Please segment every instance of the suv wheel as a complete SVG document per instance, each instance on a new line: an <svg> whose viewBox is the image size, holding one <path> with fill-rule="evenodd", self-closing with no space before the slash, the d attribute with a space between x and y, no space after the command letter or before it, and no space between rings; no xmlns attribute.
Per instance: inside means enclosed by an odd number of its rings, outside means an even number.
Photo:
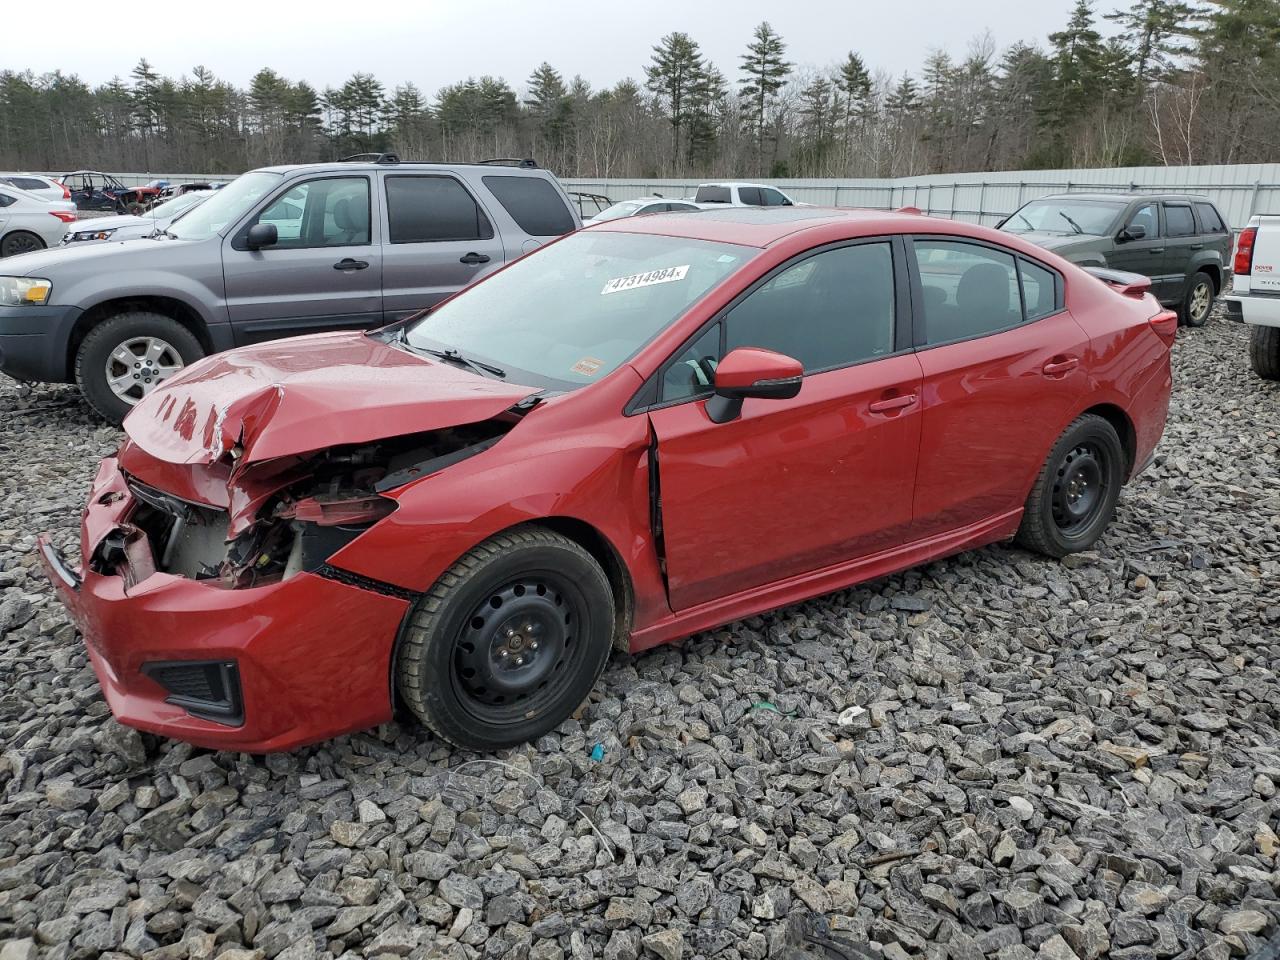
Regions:
<svg viewBox="0 0 1280 960"><path fill-rule="evenodd" d="M1253 325L1250 332L1250 355L1252 368L1259 377L1271 380L1280 380L1280 328L1267 326Z"/></svg>
<svg viewBox="0 0 1280 960"><path fill-rule="evenodd" d="M1209 274L1201 270L1192 276L1180 310L1180 320L1187 327L1202 327L1207 321L1211 312L1215 296L1214 282Z"/></svg>
<svg viewBox="0 0 1280 960"><path fill-rule="evenodd" d="M0 257L7 257L29 252L45 249L45 245L40 237L33 233L19 230L11 232L0 241Z"/></svg>
<svg viewBox="0 0 1280 960"><path fill-rule="evenodd" d="M394 681L403 702L420 721L452 744L481 752L507 748L538 737L560 724L584 701L603 670L611 649L614 626L613 596L608 579L590 554L575 542L537 525L525 525L494 536L469 551L422 597L407 620L394 663Z"/></svg>
<svg viewBox="0 0 1280 960"><path fill-rule="evenodd" d="M179 370L203 356L204 350L191 332L169 317L149 311L130 311L115 316L95 326L80 345L75 362L75 377L81 391L95 411L112 423L119 424L136 403Z"/></svg>

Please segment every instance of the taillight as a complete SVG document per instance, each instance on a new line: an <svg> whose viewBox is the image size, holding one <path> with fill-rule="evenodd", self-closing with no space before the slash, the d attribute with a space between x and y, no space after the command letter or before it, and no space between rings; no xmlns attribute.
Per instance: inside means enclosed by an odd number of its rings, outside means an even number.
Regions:
<svg viewBox="0 0 1280 960"><path fill-rule="evenodd" d="M76 221L77 217L75 213L63 211L49 211L51 215L66 223L72 223Z"/></svg>
<svg viewBox="0 0 1280 960"><path fill-rule="evenodd" d="M1172 346L1176 339L1178 324L1178 315L1173 311L1164 311L1150 318L1149 323L1153 330L1168 346Z"/></svg>
<svg viewBox="0 0 1280 960"><path fill-rule="evenodd" d="M71 193L68 187L64 184L59 184L62 188L64 193L63 200L71 200Z"/></svg>
<svg viewBox="0 0 1280 960"><path fill-rule="evenodd" d="M1247 275L1251 273L1252 263L1257 231L1257 227L1247 227L1240 234L1238 238L1234 260L1233 268L1235 275Z"/></svg>

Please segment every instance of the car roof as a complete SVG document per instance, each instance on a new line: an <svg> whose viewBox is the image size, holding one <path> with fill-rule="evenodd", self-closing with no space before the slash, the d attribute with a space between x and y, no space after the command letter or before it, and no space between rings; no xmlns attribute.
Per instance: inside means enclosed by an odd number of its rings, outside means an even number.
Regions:
<svg viewBox="0 0 1280 960"><path fill-rule="evenodd" d="M370 161L330 161L315 163L266 166L249 172L268 172L288 174L300 171L328 172L381 170L391 172L420 169L449 169L464 168L485 170L494 175L509 176L550 176L546 168L534 167L524 167L511 164L478 163L436 161L399 161L394 163Z"/></svg>
<svg viewBox="0 0 1280 960"><path fill-rule="evenodd" d="M770 185L761 183L745 181L711 181L713 182L700 183L699 187L711 186L737 188L744 187L769 187ZM775 187L772 189L779 189Z"/></svg>
<svg viewBox="0 0 1280 960"><path fill-rule="evenodd" d="M846 224L856 228L850 235L868 235L883 233L930 232L926 226L954 223L918 215L871 210L810 207L730 207L717 205L695 214L656 214L645 217L614 220L589 228L593 230L657 234L760 247L765 247L800 231L831 224Z"/></svg>
<svg viewBox="0 0 1280 960"><path fill-rule="evenodd" d="M1151 200L1171 200L1204 202L1210 200L1207 196L1198 194L1176 193L1114 192L1096 192L1092 193L1078 192L1055 194L1034 198L1036 200L1066 200L1064 199L1091 201L1120 201L1127 202L1140 199Z"/></svg>

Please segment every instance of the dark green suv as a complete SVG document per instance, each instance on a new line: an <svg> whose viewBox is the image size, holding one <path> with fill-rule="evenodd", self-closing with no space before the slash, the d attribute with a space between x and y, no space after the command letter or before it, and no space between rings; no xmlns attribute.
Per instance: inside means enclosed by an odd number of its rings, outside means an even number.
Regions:
<svg viewBox="0 0 1280 960"><path fill-rule="evenodd" d="M1073 193L1044 197L1026 203L998 225L1001 230L1017 234L1079 265L1105 267L1145 275L1153 279L1152 292L1164 305L1177 308L1182 324L1201 327L1208 319L1214 301L1230 281L1232 236L1222 216L1210 201L1202 197L1172 194L1097 194Z"/></svg>

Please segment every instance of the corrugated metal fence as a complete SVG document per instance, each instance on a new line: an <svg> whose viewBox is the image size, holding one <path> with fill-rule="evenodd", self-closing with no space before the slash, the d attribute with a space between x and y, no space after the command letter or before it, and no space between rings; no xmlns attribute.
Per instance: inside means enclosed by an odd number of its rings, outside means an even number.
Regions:
<svg viewBox="0 0 1280 960"><path fill-rule="evenodd" d="M761 181L781 188L796 200L817 205L889 209L912 205L930 214L991 225L1027 201L1050 193L1092 191L1184 192L1206 195L1214 201L1234 229L1242 228L1253 213L1280 213L1280 163L1264 164L1021 171L941 175L892 179L782 179ZM668 197L692 196L699 181L678 179L596 179L562 178L565 189L602 194L615 201L651 195L656 191ZM139 185L155 179L220 182L233 178L226 174L113 174L127 185Z"/></svg>

